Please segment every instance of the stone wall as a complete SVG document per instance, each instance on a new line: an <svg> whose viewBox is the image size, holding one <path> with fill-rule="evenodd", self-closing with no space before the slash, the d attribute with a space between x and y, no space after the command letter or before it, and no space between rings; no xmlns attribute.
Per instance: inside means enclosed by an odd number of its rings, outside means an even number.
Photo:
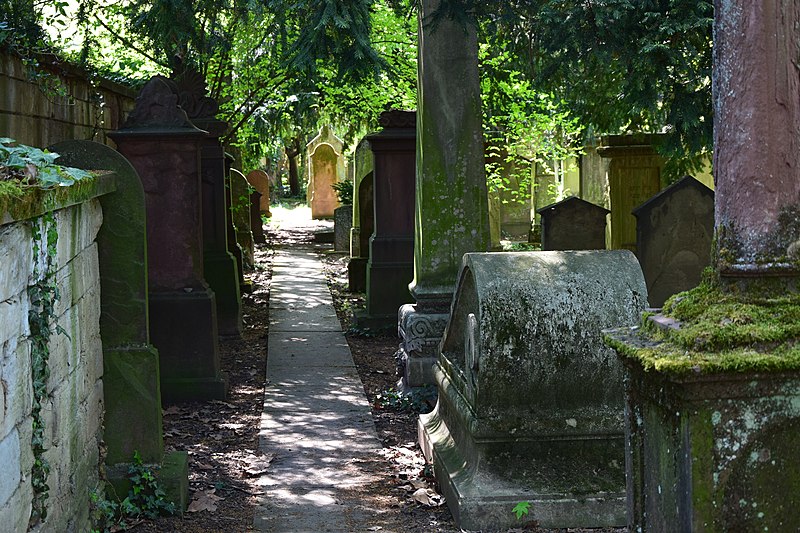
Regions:
<svg viewBox="0 0 800 533"><path fill-rule="evenodd" d="M102 348L99 329L100 301L98 254L95 238L103 219L99 202L95 199L55 211L54 216L58 231L58 243L53 265L61 297L54 306L58 326L63 327L67 334L54 334L50 340L49 377L46 381L47 394L41 406L44 425L44 458L51 466L46 482L49 486L49 498L44 502L48 517L39 531L89 531L89 492L97 488L103 420ZM28 314L31 304L27 289L34 281L33 264L38 261L41 269L44 255L35 258L30 221L8 221L10 216L0 213L0 278L0 436L0 461L3 471L0 484L0 529L11 531L26 531L31 513L33 493L31 475L34 458L31 445L33 392L31 377L31 346Z"/></svg>
<svg viewBox="0 0 800 533"><path fill-rule="evenodd" d="M109 144L106 133L120 128L126 115L133 107L136 93L131 89L107 80L100 79L94 87L88 82L87 73L81 69L47 56L39 59L42 70L60 81L68 93L67 97L55 97L42 90L40 84L31 80L26 68L18 56L0 48L0 137L10 137L23 144L42 147L66 140L83 139Z"/></svg>

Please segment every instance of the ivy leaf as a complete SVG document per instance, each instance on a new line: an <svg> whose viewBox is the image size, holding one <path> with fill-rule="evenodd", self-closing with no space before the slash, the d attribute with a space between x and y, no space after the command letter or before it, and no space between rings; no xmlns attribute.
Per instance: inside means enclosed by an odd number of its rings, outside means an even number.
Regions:
<svg viewBox="0 0 800 533"><path fill-rule="evenodd" d="M524 516L528 515L529 513L530 502L524 501L518 503L512 510L515 514L517 519L520 520Z"/></svg>

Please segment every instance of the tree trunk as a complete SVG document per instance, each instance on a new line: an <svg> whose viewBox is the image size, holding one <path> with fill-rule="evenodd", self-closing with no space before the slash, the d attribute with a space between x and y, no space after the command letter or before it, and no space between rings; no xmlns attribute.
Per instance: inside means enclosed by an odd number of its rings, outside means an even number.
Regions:
<svg viewBox="0 0 800 533"><path fill-rule="evenodd" d="M289 168L289 180L290 196L300 196L300 187L297 162L296 158L300 153L299 143L297 139L293 139L291 145L285 147L285 152L288 160Z"/></svg>

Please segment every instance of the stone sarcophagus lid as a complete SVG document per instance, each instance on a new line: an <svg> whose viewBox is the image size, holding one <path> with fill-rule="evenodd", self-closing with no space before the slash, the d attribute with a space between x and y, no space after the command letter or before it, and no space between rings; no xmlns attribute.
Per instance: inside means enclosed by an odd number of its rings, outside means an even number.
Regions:
<svg viewBox="0 0 800 533"><path fill-rule="evenodd" d="M420 418L420 440L459 526L466 529L506 528L520 525L511 510L519 501L531 502L529 517L544 527L599 527L625 524L624 442L622 368L612 351L603 345L601 330L617 323L636 324L647 302L646 284L635 256L626 250L610 251L563 251L520 253L471 253L465 254L435 373L440 396L435 411Z"/></svg>

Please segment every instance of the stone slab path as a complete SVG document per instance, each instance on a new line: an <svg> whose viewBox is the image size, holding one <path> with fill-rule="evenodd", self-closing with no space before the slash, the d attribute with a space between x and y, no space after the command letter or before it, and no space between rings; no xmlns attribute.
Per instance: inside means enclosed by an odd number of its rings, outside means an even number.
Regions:
<svg viewBox="0 0 800 533"><path fill-rule="evenodd" d="M275 250L270 296L270 323L267 364L267 383L260 432L260 448L263 453L275 455L270 468L259 480L264 492L259 498L254 524L255 530L269 532L345 532L374 530L375 518L364 496L378 480L365 466L375 459L381 447L361 382L332 304L321 262L312 244L295 244Z"/></svg>

